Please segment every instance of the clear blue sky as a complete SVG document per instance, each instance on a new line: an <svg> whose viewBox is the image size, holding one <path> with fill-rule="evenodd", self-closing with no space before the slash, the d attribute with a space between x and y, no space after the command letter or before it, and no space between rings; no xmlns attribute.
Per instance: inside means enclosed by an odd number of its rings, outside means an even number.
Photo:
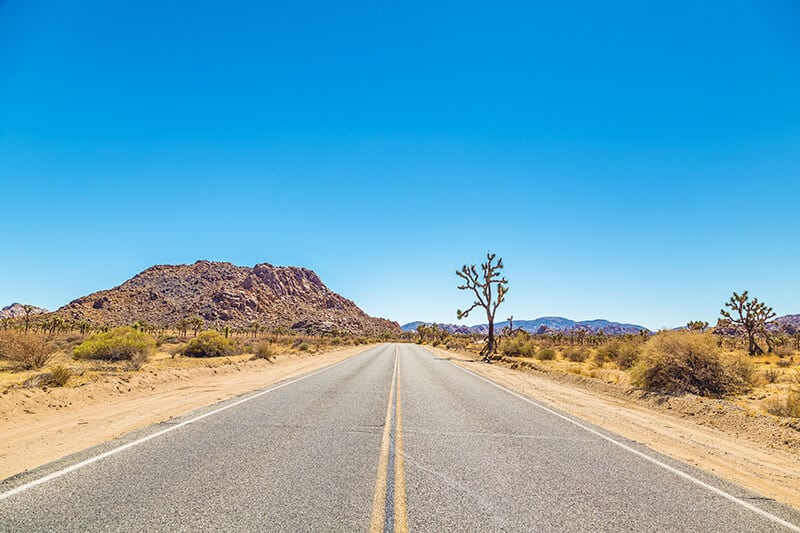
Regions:
<svg viewBox="0 0 800 533"><path fill-rule="evenodd" d="M246 266L261 262L312 267L328 285L372 314L399 320L455 321L455 309L470 305L469 295L457 291L454 270L465 262L479 262L488 248L504 257L511 290L500 314L526 318L550 315L636 322L652 328L681 325L690 319L714 320L731 291L748 289L782 314L800 313L800 9L795 1L531 2L356 2L48 1L0 0L0 306L19 300L53 309L79 296L116 285L153 264L223 260Z"/></svg>

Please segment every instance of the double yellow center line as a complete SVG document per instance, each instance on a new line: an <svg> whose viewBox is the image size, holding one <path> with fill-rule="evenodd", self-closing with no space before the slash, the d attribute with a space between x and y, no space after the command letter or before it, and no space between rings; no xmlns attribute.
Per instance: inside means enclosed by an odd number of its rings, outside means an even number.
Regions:
<svg viewBox="0 0 800 533"><path fill-rule="evenodd" d="M408 533L408 528L404 469L402 422L402 408L400 388L399 348L396 347L394 365L389 393L389 398L381 445L369 533L383 533L387 532Z"/></svg>

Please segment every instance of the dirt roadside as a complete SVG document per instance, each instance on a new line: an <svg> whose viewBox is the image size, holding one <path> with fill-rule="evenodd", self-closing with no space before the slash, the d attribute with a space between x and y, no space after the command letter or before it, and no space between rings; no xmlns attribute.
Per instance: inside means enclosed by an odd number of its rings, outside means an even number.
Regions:
<svg viewBox="0 0 800 533"><path fill-rule="evenodd" d="M475 361L469 356L426 346L430 350L452 362L507 388L645 445L658 452L715 474L765 496L800 510L800 429L779 424L776 420L755 416L723 401L689 396L665 399L650 398L601 381L578 376L509 368L501 364L486 365Z"/></svg>
<svg viewBox="0 0 800 533"><path fill-rule="evenodd" d="M11 389L0 395L0 480L130 432L257 389L334 364L366 350L370 346L359 346L338 349L315 355L279 355L273 363L258 360L192 368L119 373L81 386L44 389Z"/></svg>

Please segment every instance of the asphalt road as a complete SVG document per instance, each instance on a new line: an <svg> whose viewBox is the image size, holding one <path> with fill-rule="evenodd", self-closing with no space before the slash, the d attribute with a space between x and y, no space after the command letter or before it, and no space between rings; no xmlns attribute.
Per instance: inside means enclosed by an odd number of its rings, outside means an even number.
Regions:
<svg viewBox="0 0 800 533"><path fill-rule="evenodd" d="M632 442L508 392L414 345L382 345L322 371L170 421L0 483L0 531L434 531L800 531L800 513L655 453Z"/></svg>

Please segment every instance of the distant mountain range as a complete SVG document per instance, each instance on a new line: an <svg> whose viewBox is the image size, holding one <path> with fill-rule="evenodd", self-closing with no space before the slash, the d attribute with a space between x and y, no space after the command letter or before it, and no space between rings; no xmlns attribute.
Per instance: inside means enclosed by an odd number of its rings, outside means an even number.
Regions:
<svg viewBox="0 0 800 533"><path fill-rule="evenodd" d="M575 321L561 317L541 317L533 320L513 320L514 329L520 328L528 332L538 334L570 331L574 329L581 328L593 333L603 332L608 335L635 334L641 331L650 331L639 325L622 323L599 319L584 321ZM488 324L483 324L472 326L449 324L436 324L441 328L456 334L488 334ZM416 331L417 327L422 324L430 325L430 323L417 321L406 324L400 327L405 331ZM500 332L504 326L508 326L508 321L495 323L495 331Z"/></svg>
<svg viewBox="0 0 800 533"><path fill-rule="evenodd" d="M793 334L794 333L800 331L800 314L795 314L793 315L786 315L779 317L774 320L774 324L778 325L783 330Z"/></svg>

